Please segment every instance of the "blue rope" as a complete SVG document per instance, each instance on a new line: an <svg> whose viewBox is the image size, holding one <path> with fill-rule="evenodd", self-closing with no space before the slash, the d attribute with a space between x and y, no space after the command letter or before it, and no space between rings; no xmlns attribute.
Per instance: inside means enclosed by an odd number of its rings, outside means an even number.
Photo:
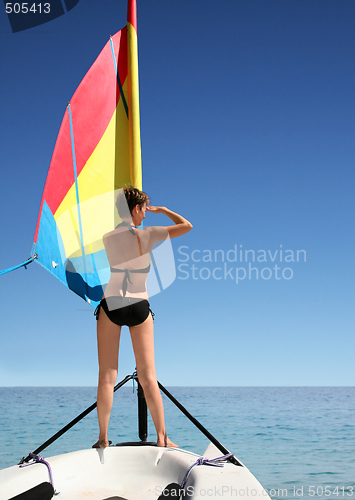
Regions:
<svg viewBox="0 0 355 500"><path fill-rule="evenodd" d="M86 265L85 249L84 244L82 222L81 213L81 209L79 196L79 192L77 172L77 168L75 150L74 135L72 117L71 106L69 101L67 106L68 110L70 127L72 154L73 166L75 185L78 216L79 229L81 246L83 263L84 267L84 280L86 287L86 295L85 299L86 301L89 295L87 278Z"/></svg>
<svg viewBox="0 0 355 500"><path fill-rule="evenodd" d="M24 262L16 266L0 271L0 275L2 275L20 268L23 267L27 268L26 266L32 262L37 258L39 258L36 256L34 256L28 259Z"/></svg>

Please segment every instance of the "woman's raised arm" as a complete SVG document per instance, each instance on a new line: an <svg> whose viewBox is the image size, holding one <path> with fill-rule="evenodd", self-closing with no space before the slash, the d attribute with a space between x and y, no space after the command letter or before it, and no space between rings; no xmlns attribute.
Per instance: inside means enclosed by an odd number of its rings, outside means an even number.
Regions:
<svg viewBox="0 0 355 500"><path fill-rule="evenodd" d="M168 236L171 238L177 237L185 234L191 230L193 226L187 219L165 207L149 206L148 205L147 209L150 213L157 214L161 213L167 216L173 221L175 225L167 226L163 226L166 230L168 232Z"/></svg>

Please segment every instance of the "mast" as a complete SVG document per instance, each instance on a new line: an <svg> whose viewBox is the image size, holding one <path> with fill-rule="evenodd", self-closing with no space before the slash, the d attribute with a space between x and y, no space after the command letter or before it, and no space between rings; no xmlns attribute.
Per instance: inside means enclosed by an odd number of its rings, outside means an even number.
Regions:
<svg viewBox="0 0 355 500"><path fill-rule="evenodd" d="M141 151L140 126L139 97L138 62L137 24L137 13L136 0L128 0L127 23L128 59L128 97L129 119L129 135L130 157L130 176L132 185L141 190L142 186Z"/></svg>

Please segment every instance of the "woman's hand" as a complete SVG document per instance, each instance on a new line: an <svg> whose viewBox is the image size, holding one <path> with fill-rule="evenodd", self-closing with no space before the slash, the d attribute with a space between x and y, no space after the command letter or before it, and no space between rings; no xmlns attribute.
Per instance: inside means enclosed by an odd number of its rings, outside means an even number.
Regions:
<svg viewBox="0 0 355 500"><path fill-rule="evenodd" d="M146 207L146 210L149 212L158 214L159 213L166 213L166 207L162 207L152 206L150 205Z"/></svg>

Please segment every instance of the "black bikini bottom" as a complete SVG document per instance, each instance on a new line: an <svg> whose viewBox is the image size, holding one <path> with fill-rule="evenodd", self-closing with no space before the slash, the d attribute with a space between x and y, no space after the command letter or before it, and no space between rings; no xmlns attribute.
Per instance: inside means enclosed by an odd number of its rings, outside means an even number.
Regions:
<svg viewBox="0 0 355 500"><path fill-rule="evenodd" d="M129 297L114 296L102 299L95 311L96 320L98 320L101 306L112 323L121 326L126 326L131 327L136 326L144 322L148 317L150 312L154 316L150 308L149 302L144 299Z"/></svg>

